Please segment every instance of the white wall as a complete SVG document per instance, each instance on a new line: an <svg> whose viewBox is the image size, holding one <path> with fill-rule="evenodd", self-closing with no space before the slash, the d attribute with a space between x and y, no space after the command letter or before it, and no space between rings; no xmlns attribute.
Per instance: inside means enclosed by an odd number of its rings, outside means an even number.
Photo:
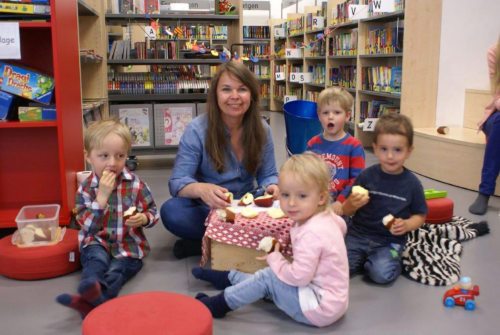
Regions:
<svg viewBox="0 0 500 335"><path fill-rule="evenodd" d="M465 94L465 89L480 89L489 90L489 80L486 59L486 52L488 47L496 42L500 32L500 1L496 0L443 0L440 54L436 125L462 126Z"/></svg>

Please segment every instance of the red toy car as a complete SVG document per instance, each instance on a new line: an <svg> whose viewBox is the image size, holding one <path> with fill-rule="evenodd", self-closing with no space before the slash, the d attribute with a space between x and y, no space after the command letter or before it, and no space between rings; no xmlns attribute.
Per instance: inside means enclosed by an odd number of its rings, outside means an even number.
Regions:
<svg viewBox="0 0 500 335"><path fill-rule="evenodd" d="M446 307L454 307L455 305L464 306L465 309L471 311L476 308L475 296L479 296L479 286L475 285L470 289L464 289L459 285L457 285L445 292L443 298L443 302Z"/></svg>

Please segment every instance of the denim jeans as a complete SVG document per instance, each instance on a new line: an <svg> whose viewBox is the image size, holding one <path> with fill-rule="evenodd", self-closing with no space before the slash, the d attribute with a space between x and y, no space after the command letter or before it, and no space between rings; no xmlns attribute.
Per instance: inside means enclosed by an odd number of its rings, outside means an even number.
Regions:
<svg viewBox="0 0 500 335"><path fill-rule="evenodd" d="M160 213L162 221L166 229L175 235L181 238L193 240L200 240L204 235L206 229L204 223L210 211L209 207L200 200L180 197L174 197L165 202L161 207Z"/></svg>
<svg viewBox="0 0 500 335"><path fill-rule="evenodd" d="M490 195L494 194L496 184L496 180L500 171L500 111L496 111L487 119L483 126L483 130L487 137L487 139L484 156L481 177L481 182L479 186L479 192L486 195Z"/></svg>
<svg viewBox="0 0 500 335"><path fill-rule="evenodd" d="M81 254L82 271L81 282L88 279L93 280L97 280L101 284L102 294L102 300L97 302L97 305L117 296L120 290L125 283L137 273L139 272L143 264L142 260L128 257L122 258L113 258L103 246L99 245L90 245L82 249Z"/></svg>
<svg viewBox="0 0 500 335"><path fill-rule="evenodd" d="M403 250L403 245L396 243L377 243L366 237L356 236L348 233L346 236L346 244L348 256L350 275L363 272L374 282L380 284L387 284L395 280L401 274L401 254Z"/></svg>
<svg viewBox="0 0 500 335"><path fill-rule="evenodd" d="M277 307L288 315L293 319L303 324L311 325L302 312L300 305L298 291L298 287L292 286L285 283L280 280L269 267L258 271L254 274L248 274L234 270L230 270L229 279L232 285L224 290L224 296L227 304L233 310L254 302L264 298L271 299Z"/></svg>

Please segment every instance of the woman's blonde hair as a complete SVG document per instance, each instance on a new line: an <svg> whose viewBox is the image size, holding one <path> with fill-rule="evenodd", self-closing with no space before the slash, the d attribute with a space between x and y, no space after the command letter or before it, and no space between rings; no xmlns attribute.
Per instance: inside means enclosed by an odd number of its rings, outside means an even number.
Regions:
<svg viewBox="0 0 500 335"><path fill-rule="evenodd" d="M317 187L320 193L325 195L326 199L325 204L318 206L318 212L325 210L331 201L329 189L330 179L330 170L324 161L318 156L312 152L307 152L291 156L283 165L280 170L280 177L281 179L284 172L293 174L293 177L305 184Z"/></svg>
<svg viewBox="0 0 500 335"><path fill-rule="evenodd" d="M89 125L85 132L84 139L84 148L86 153L89 154L93 149L100 148L105 137L111 133L118 135L123 141L128 153L130 151L132 142L131 135L129 128L125 124L121 123L118 119L112 118L110 119L105 119L94 122Z"/></svg>
<svg viewBox="0 0 500 335"><path fill-rule="evenodd" d="M219 66L218 70L212 79L207 98L208 112L208 127L205 145L208 153L213 162L215 169L220 173L224 171L227 154L229 150L229 142L225 132L225 125L223 121L217 99L217 87L222 74L227 73L231 76L237 79L250 90L251 98L250 106L243 118L242 124L243 130L242 135L241 144L244 149L243 164L250 174L255 175L261 164L263 149L267 140L262 118L259 109L259 100L260 92L259 83L254 73L249 70L247 66L241 63L233 61L230 61Z"/></svg>

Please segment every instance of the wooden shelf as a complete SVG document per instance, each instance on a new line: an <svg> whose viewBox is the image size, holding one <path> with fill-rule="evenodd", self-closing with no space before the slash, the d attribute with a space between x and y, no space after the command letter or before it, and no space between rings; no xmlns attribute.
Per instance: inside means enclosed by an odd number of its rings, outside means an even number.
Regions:
<svg viewBox="0 0 500 335"><path fill-rule="evenodd" d="M20 29L21 28L45 28L50 29L51 27L51 22L32 21L21 21L23 22L19 22Z"/></svg>
<svg viewBox="0 0 500 335"><path fill-rule="evenodd" d="M53 127L57 127L57 122L55 121L39 121L35 122L35 121L31 122L19 121L3 121L5 122L0 122L0 128L34 128Z"/></svg>
<svg viewBox="0 0 500 335"><path fill-rule="evenodd" d="M89 5L83 0L78 0L78 12L80 16L99 16L99 15L96 10Z"/></svg>
<svg viewBox="0 0 500 335"><path fill-rule="evenodd" d="M388 98L395 99L399 100L401 98L401 94L394 93L382 92L366 90L358 90L358 93L360 93L375 96Z"/></svg>
<svg viewBox="0 0 500 335"><path fill-rule="evenodd" d="M363 19L359 20L359 22L370 22L374 21L381 22L387 22L392 21L403 18L404 16L404 10L401 10L390 13L378 15L374 15L370 17Z"/></svg>
<svg viewBox="0 0 500 335"><path fill-rule="evenodd" d="M108 98L110 102L120 102L143 101L205 101L207 97L207 93L180 93L176 94L135 94L131 95L119 94L110 94Z"/></svg>
<svg viewBox="0 0 500 335"><path fill-rule="evenodd" d="M183 65L196 64L210 64L214 65L223 63L225 61L218 59L199 59L193 58L191 59L119 59L107 60L107 64L118 65L139 65L162 64Z"/></svg>
<svg viewBox="0 0 500 335"><path fill-rule="evenodd" d="M115 24L131 22L147 22L158 19L160 20L179 21L235 21L239 20L239 15L227 15L205 14L137 14L106 14L105 18L108 23L113 23Z"/></svg>
<svg viewBox="0 0 500 335"><path fill-rule="evenodd" d="M359 58L390 58L399 57L403 57L403 53L391 53L387 54L363 54L359 55Z"/></svg>

